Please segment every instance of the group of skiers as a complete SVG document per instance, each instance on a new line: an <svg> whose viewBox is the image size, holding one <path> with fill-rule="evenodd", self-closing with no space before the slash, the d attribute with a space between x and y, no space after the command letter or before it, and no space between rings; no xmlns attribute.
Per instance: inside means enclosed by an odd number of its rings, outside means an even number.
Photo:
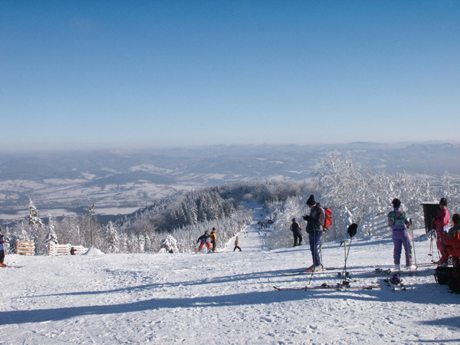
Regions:
<svg viewBox="0 0 460 345"><path fill-rule="evenodd" d="M212 253L216 252L217 244L217 230L213 227L210 234L207 230L206 230L203 235L200 236L197 241L198 247L197 252L201 252L204 247L206 247L208 253ZM237 235L235 238L233 251L234 251L238 249L241 253L241 249L239 246L239 239Z"/></svg>
<svg viewBox="0 0 460 345"><path fill-rule="evenodd" d="M460 215L455 213L452 217L453 226L449 229L450 213L447 207L447 198L441 198L436 216L432 220L432 225L436 235L436 240L437 248L440 254L440 260L434 263L440 266L447 266L449 257L452 258L453 267L460 267ZM397 198L392 200L393 210L388 213L388 225L392 231L392 239L394 244L393 259L395 270L400 270L400 260L403 247L405 252L405 264L407 269L415 269L416 267L412 254L413 250L413 237L410 227L412 223L411 219L407 218L405 211L401 208L401 201ZM306 203L310 210L310 214L302 217L307 222L306 231L309 236L309 244L311 252L313 264L307 268L307 272L317 272L325 270L322 264L321 249L321 240L324 232L325 216L325 209L315 200L314 195L310 195ZM302 245L302 240L301 227L294 217L290 228L293 234L294 242L294 246Z"/></svg>
<svg viewBox="0 0 460 345"><path fill-rule="evenodd" d="M447 266L449 257L452 257L452 263L454 267L459 267L460 235L460 215L456 213L451 218L449 210L447 206L447 198L441 198L439 202L439 207L434 218L430 221L436 236L436 243L440 258L435 264L442 267ZM412 256L412 248L411 244L413 240L412 235L408 230L412 224L411 220L407 218L405 213L401 208L401 201L396 198L392 201L394 209L388 215L388 223L393 232L392 236L394 244L394 262L396 270L400 268L400 259L402 247L404 247L406 260L406 268L415 268ZM450 219L453 223L453 227L449 228Z"/></svg>

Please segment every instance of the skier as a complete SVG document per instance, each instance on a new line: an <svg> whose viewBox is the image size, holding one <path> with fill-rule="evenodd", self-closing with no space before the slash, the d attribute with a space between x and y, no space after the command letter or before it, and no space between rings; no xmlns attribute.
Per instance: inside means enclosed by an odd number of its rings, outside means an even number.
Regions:
<svg viewBox="0 0 460 345"><path fill-rule="evenodd" d="M437 214L433 220L433 225L435 229L436 233L436 242L438 250L441 256L439 261L435 262L440 266L447 266L448 260L448 255L446 251L446 247L445 243L447 238L447 232L448 226L450 219L450 213L447 207L447 198L441 198L439 204L439 208Z"/></svg>
<svg viewBox="0 0 460 345"><path fill-rule="evenodd" d="M234 251L237 249L241 252L242 251L238 244L239 244L239 239L237 235L235 238L234 244L234 248L233 252Z"/></svg>
<svg viewBox="0 0 460 345"><path fill-rule="evenodd" d="M302 243L301 227L300 226L296 221L296 218L294 218L293 217L291 226L290 228L293 234L294 240L294 247L298 245L300 246Z"/></svg>
<svg viewBox="0 0 460 345"><path fill-rule="evenodd" d="M216 248L217 235L217 231L216 231L215 227L213 227L210 235L211 239L212 248L212 252L215 252Z"/></svg>
<svg viewBox="0 0 460 345"><path fill-rule="evenodd" d="M395 270L400 271L400 259L403 246L404 247L405 253L405 259L406 267L410 269L415 269L415 266L412 265L412 252L411 237L408 231L410 225L410 221L406 218L406 214L401 208L401 201L395 197L392 202L393 206L393 210L388 214L388 224L392 230L392 237L394 245L394 254L393 256L394 260Z"/></svg>
<svg viewBox="0 0 460 345"><path fill-rule="evenodd" d="M320 254L321 239L323 232L323 226L325 218L325 212L321 205L315 201L313 193L309 197L306 203L310 210L310 215L306 215L303 217L307 222L306 231L309 235L309 242L312 255L313 265L307 268L307 272L318 272L323 271L323 267Z"/></svg>
<svg viewBox="0 0 460 345"><path fill-rule="evenodd" d="M3 234L0 233L0 267L6 267L6 264L4 264L5 253L5 249L4 244L8 242L9 241L5 239Z"/></svg>
<svg viewBox="0 0 460 345"><path fill-rule="evenodd" d="M199 251L200 253L202 249L205 245L207 248L209 254L211 251L211 242L210 244L211 238L208 232L209 231L204 231L206 232L198 238L197 243L199 243L198 253Z"/></svg>
<svg viewBox="0 0 460 345"><path fill-rule="evenodd" d="M446 245L447 246L446 250L448 255L452 256L452 263L454 267L460 267L460 215L456 212L452 217L453 227L450 228L447 236Z"/></svg>

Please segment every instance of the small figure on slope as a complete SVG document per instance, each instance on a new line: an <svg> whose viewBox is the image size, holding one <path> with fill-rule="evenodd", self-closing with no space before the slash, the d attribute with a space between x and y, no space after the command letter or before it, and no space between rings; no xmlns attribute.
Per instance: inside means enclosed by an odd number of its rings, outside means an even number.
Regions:
<svg viewBox="0 0 460 345"><path fill-rule="evenodd" d="M199 243L198 252L202 252L201 251L205 245L206 246L208 250L208 253L211 252L211 238L207 230L206 232L198 238L197 243Z"/></svg>
<svg viewBox="0 0 460 345"><path fill-rule="evenodd" d="M441 256L437 264L441 266L447 266L448 260L448 255L446 250L447 230L450 219L450 213L447 207L447 198L441 198L439 204L439 208L437 214L433 220L433 225L435 229L436 233L436 242L438 250Z"/></svg>
<svg viewBox="0 0 460 345"><path fill-rule="evenodd" d="M237 249L241 252L242 251L240 247L239 246L239 239L237 235L235 238L234 244L234 248L233 252L234 251Z"/></svg>
<svg viewBox="0 0 460 345"><path fill-rule="evenodd" d="M302 240L301 229L300 225L297 222L295 217L294 219L293 217L291 226L290 228L293 234L294 239L294 243L293 245L294 247L298 245L300 246L302 244Z"/></svg>
<svg viewBox="0 0 460 345"><path fill-rule="evenodd" d="M404 246L405 254L405 259L406 267L410 269L415 269L415 266L412 265L412 254L411 237L408 231L409 225L410 227L410 222L407 218L405 212L401 208L401 201L395 197L392 202L393 206L393 210L388 214L388 224L392 230L392 237L394 245L394 256L393 254L395 269L399 271L400 269L400 260L402 249Z"/></svg>
<svg viewBox="0 0 460 345"><path fill-rule="evenodd" d="M309 242L312 255L313 265L306 269L309 272L318 272L323 271L323 266L321 260L320 250L321 244L321 239L323 232L323 226L325 218L325 212L323 208L314 200L314 195L310 195L306 203L310 210L310 215L306 215L303 217L307 222L306 231L309 235Z"/></svg>
<svg viewBox="0 0 460 345"><path fill-rule="evenodd" d="M215 252L217 243L217 232L215 228L216 227L213 227L210 235L211 239L212 248L212 252Z"/></svg>
<svg viewBox="0 0 460 345"><path fill-rule="evenodd" d="M9 241L5 239L3 234L0 233L0 267L6 267L6 264L4 264L5 254L5 243L6 243Z"/></svg>

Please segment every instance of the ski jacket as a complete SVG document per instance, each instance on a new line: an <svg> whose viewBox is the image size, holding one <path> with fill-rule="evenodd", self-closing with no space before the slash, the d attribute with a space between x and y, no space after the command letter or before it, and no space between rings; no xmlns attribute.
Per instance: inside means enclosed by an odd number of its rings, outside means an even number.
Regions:
<svg viewBox="0 0 460 345"><path fill-rule="evenodd" d="M454 225L453 227L449 229L448 236L449 239L451 240L458 241L460 245L460 225Z"/></svg>
<svg viewBox="0 0 460 345"><path fill-rule="evenodd" d="M210 236L212 241L216 241L217 239L217 235L216 231L211 231L211 232Z"/></svg>
<svg viewBox="0 0 460 345"><path fill-rule="evenodd" d="M436 216L433 221L433 224L437 233L438 234L442 233L447 226L448 226L450 219L450 213L447 207L442 207L444 208L439 208L439 209Z"/></svg>
<svg viewBox="0 0 460 345"><path fill-rule="evenodd" d="M0 240L0 251L4 251L4 243L7 242L7 241L2 238Z"/></svg>
<svg viewBox="0 0 460 345"><path fill-rule="evenodd" d="M291 225L291 231L297 233L301 231L300 225L295 221L293 221Z"/></svg>
<svg viewBox="0 0 460 345"><path fill-rule="evenodd" d="M396 209L388 213L388 224L392 229L394 231L398 231L405 230L408 228L409 222L404 211L400 211L399 209Z"/></svg>
<svg viewBox="0 0 460 345"><path fill-rule="evenodd" d="M307 233L311 233L317 231L323 231L323 226L325 218L325 212L324 210L318 202L314 207L312 207L310 211L310 215L304 216L304 218L307 222L306 231Z"/></svg>
<svg viewBox="0 0 460 345"><path fill-rule="evenodd" d="M198 238L197 243L205 243L210 242L210 237L211 239L210 235L206 234L204 234Z"/></svg>

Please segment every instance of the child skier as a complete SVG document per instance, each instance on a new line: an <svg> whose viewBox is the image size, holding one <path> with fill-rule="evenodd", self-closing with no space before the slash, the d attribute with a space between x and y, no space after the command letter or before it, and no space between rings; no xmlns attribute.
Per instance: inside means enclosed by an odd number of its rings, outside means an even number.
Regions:
<svg viewBox="0 0 460 345"><path fill-rule="evenodd" d="M406 217L405 212L401 210L401 201L396 198L392 200L393 207L393 211L389 212L388 217L388 224L392 230L392 235L394 246L394 260L395 270L400 270L400 260L402 249L404 246L405 254L405 259L406 267L410 269L415 269L415 266L412 265L412 253L411 238L407 228L410 226L410 221Z"/></svg>
<svg viewBox="0 0 460 345"><path fill-rule="evenodd" d="M239 239L237 235L235 238L234 244L234 248L233 252L234 251L237 249L241 252L241 248L239 246Z"/></svg>

